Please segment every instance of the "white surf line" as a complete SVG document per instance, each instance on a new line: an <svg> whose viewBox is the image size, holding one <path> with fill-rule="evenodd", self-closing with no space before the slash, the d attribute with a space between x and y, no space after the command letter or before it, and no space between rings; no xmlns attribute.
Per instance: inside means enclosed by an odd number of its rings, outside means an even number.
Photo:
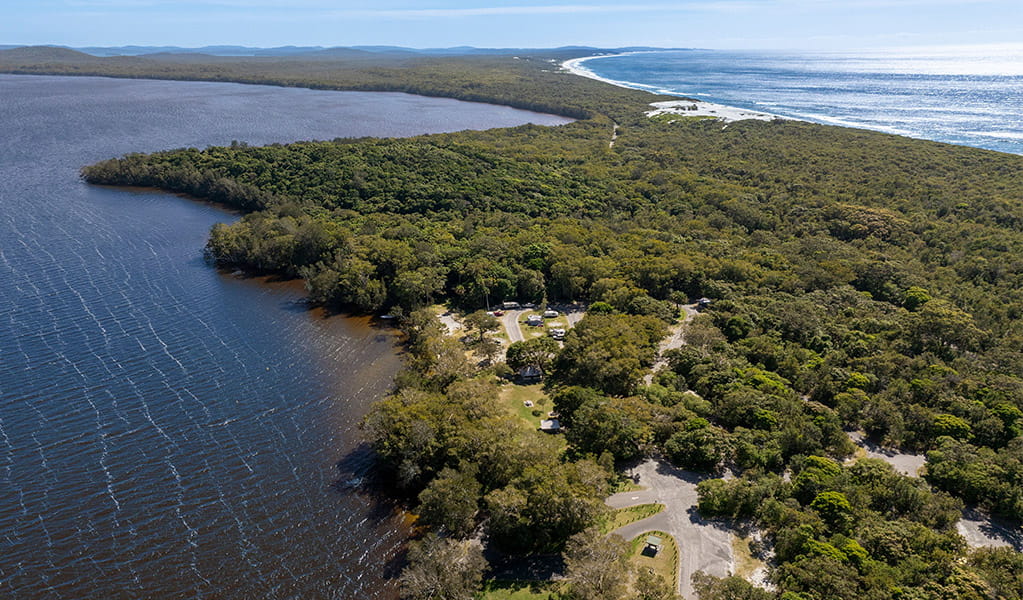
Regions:
<svg viewBox="0 0 1023 600"><path fill-rule="evenodd" d="M690 100L690 95L665 89L661 87L601 77L591 70L583 66L584 62L599 58L659 53L668 51L637 51L614 54L602 54L575 58L564 61L561 65L564 70L572 74L596 80L620 87L645 91L664 96L665 95L687 98L687 100L655 102L650 105L655 108L645 114L650 117L666 114L676 114L682 117L707 117L714 118L726 123L735 121L751 119L768 121L778 119L800 120L775 114L697 100Z"/></svg>

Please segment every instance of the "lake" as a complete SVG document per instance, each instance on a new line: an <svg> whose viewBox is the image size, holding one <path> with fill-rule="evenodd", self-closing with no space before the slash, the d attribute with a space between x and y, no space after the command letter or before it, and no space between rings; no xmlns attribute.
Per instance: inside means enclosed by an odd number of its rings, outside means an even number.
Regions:
<svg viewBox="0 0 1023 600"><path fill-rule="evenodd" d="M129 152L228 144L234 140L252 144L373 135L392 136L536 123L556 126L569 120L502 107L390 93L331 92L232 84L0 75L0 597L28 598L394 598L392 572L406 533L401 514L364 487L372 458L359 444L358 424L370 403L385 393L400 363L392 334L363 320L329 316L306 309L300 282L271 283L218 272L203 260L202 249L210 226L238 218L218 207L162 193L88 186L77 178L80 166Z"/></svg>

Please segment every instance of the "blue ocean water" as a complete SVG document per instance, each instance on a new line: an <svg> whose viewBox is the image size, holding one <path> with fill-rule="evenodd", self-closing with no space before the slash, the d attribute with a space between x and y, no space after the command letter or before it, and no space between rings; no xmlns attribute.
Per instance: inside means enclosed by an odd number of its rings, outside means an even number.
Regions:
<svg viewBox="0 0 1023 600"><path fill-rule="evenodd" d="M675 51L635 53L592 58L579 66L600 78L642 89L677 95L821 123L855 127L1023 155L1023 47L1001 47L890 53L807 53L712 51Z"/></svg>

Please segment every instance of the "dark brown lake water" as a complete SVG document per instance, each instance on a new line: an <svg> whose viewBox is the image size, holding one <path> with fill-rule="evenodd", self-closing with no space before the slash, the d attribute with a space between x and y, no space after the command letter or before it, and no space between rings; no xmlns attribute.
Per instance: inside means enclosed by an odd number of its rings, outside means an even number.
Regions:
<svg viewBox="0 0 1023 600"><path fill-rule="evenodd" d="M219 273L201 259L208 228L237 217L218 208L166 194L85 186L77 177L80 166L129 152L246 142L253 144L364 135L391 136L535 123L553 125L565 119L494 106L395 94L329 92L227 84L0 75L0 598L391 598L396 587L386 576L405 538L402 518L364 488L371 458L359 448L358 424L370 403L385 393L400 363L390 334L359 319L330 318L305 309L301 284L274 284Z"/></svg>

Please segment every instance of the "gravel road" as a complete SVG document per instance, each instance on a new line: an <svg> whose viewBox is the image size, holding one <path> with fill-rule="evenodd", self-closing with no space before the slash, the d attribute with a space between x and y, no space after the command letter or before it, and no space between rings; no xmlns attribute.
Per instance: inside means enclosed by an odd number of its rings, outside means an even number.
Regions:
<svg viewBox="0 0 1023 600"><path fill-rule="evenodd" d="M691 583L691 576L699 570L717 576L727 576L733 569L733 560L730 530L723 524L703 519L698 513L696 485L710 476L677 469L662 461L649 459L626 473L638 477L639 485L646 486L644 490L615 494L606 500L609 507L618 508L649 503L663 503L666 508L660 513L625 526L613 532L629 540L647 531L658 530L671 534L677 541L680 552L679 591L686 600L695 600L696 596Z"/></svg>
<svg viewBox="0 0 1023 600"><path fill-rule="evenodd" d="M926 457L922 454L915 454L905 453L881 447L867 438L863 432L849 432L849 437L856 445L864 449L866 457L881 459L893 466L897 472L912 477L918 477L920 469L925 465Z"/></svg>
<svg viewBox="0 0 1023 600"><path fill-rule="evenodd" d="M956 526L958 531L965 539L970 547L990 547L1009 546L1019 551L1023 551L1023 528L992 517L977 509L968 507L963 512L963 516ZM905 453L883 448L866 438L862 432L850 432L849 436L852 441L864 450L867 457L881 459L893 466L897 472L912 477L918 477L926 462L926 455Z"/></svg>
<svg viewBox="0 0 1023 600"><path fill-rule="evenodd" d="M682 308L685 314L682 320L669 329L669 335L660 342L657 358L649 373L644 376L644 384L648 385L652 384L654 374L668 364L664 357L664 353L669 350L682 347L685 343L685 338L684 334L685 326L698 314L697 305L684 305Z"/></svg>

